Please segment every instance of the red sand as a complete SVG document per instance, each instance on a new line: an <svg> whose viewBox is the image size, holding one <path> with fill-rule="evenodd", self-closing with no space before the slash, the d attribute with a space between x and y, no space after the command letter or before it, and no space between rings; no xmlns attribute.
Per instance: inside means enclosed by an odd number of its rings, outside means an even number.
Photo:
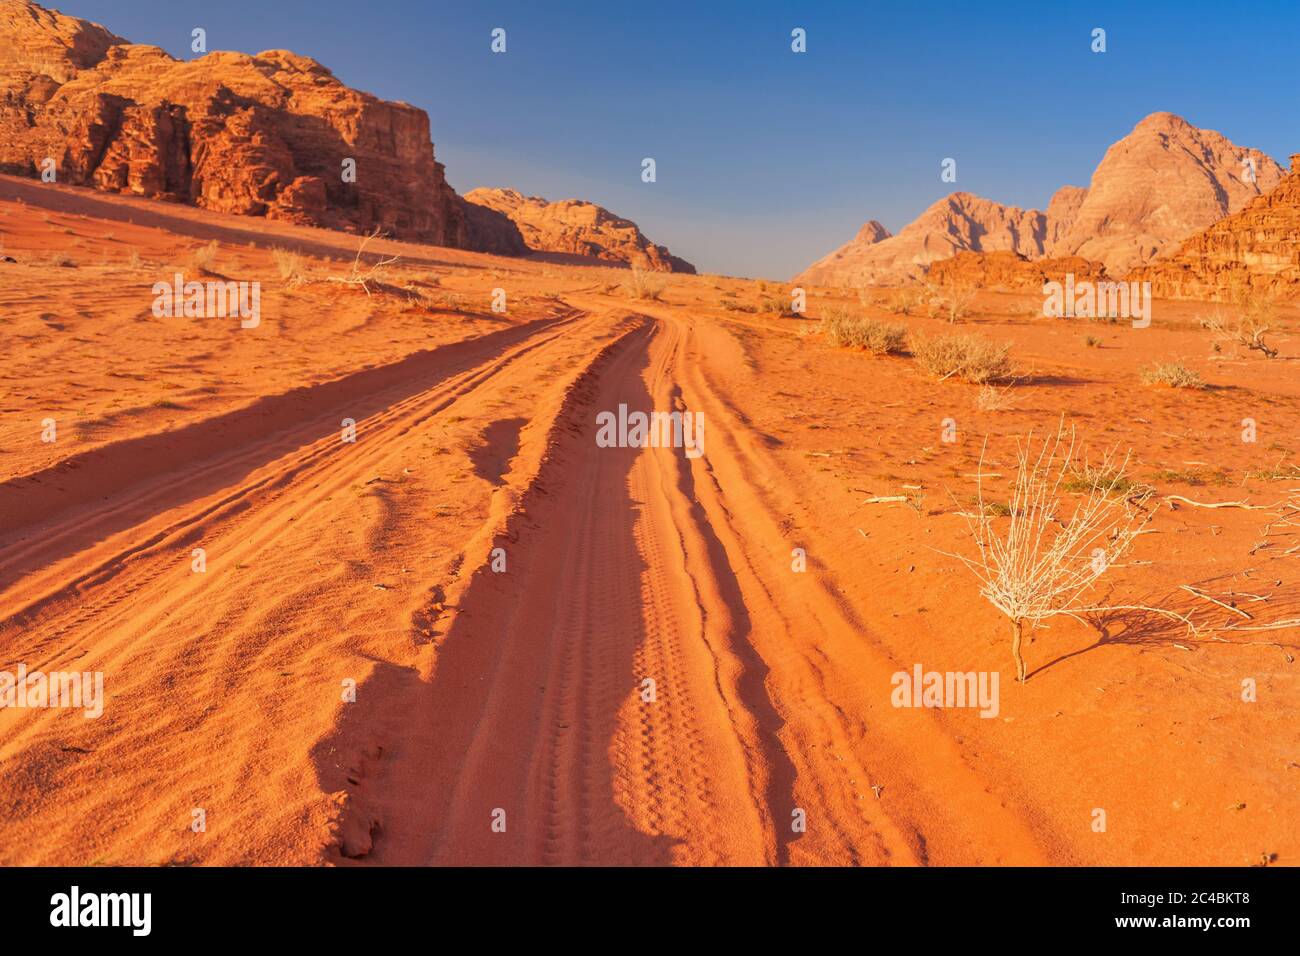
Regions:
<svg viewBox="0 0 1300 956"><path fill-rule="evenodd" d="M374 296L322 280L347 272L356 238L0 177L0 235L17 264L0 264L0 668L103 671L107 699L101 719L59 709L0 709L0 863L417 864L1294 864L1300 851L1294 630L1188 634L1160 620L1113 620L1106 635L1061 617L1028 644L1029 682L1013 683L1005 623L950 552L971 552L962 511L986 435L988 470L1009 473L1015 438L1069 420L1091 445L1135 449L1135 475L1166 495L1271 505L1300 484L1250 475L1294 460L1300 396L1294 314L1277 337L1282 360L1213 352L1196 303L1159 303L1152 329L1037 318L1039 297L985 293L961 329L1012 342L1023 377L1008 409L980 411L974 385L927 380L907 358L876 358L826 345L812 321L722 308L723 297L750 307L785 288L707 276L671 276L661 301L632 299L618 270L524 261L390 242L374 250L402 256ZM1300 617L1300 559L1282 537L1259 549L1270 511L1165 506L1125 567L1106 577L1114 599L1181 610L1208 628L1234 618L1178 586L1266 597L1248 606L1256 624ZM263 283L262 326L241 330L236 319L154 318L151 291L216 238L215 274ZM892 707L890 676L914 667L1002 672L1000 714ZM707 453L597 447L595 415L619 406L704 412ZM1173 357L1200 371L1213 388L1188 393L1141 385L1140 368ZM270 246L302 250L310 283L289 287L277 273ZM492 288L508 291L508 313L490 311ZM947 331L940 319L904 318L914 329ZM792 548L806 549L808 573L791 571ZM917 507L863 499L912 493ZM1239 440L1245 417L1257 420L1258 442ZM40 442L44 418L57 420L58 441ZM356 420L357 442L340 442L342 419ZM1257 681L1258 701L1241 700L1242 679ZM958 441L940 440L945 418L957 421ZM835 301L814 289L810 317ZM506 572L491 571L493 548L505 548ZM193 549L205 549L206 572L191 571Z"/></svg>

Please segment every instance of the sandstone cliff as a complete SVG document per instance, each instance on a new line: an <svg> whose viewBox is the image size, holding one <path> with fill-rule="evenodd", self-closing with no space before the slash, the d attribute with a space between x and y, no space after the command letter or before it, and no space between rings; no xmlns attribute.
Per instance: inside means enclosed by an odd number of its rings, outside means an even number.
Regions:
<svg viewBox="0 0 1300 956"><path fill-rule="evenodd" d="M0 0L0 171L38 176L44 159L53 158L60 182L190 203L215 210L362 231L381 228L398 237L463 247L469 240L465 214L434 156L427 115L422 110L349 89L316 60L276 49L257 56L216 51L191 61L178 61L157 47L131 44L95 24L51 12L25 0ZM344 182L343 160L356 160L356 182Z"/></svg>
<svg viewBox="0 0 1300 956"><path fill-rule="evenodd" d="M512 189L477 189L464 194L466 202L485 211L473 213L475 233L484 237L481 241L494 241L502 226L500 219L488 219L489 214L503 217L517 227L524 243L530 251L570 254L612 262L635 264L652 271L695 273L694 266L670 253L667 248L650 242L633 222L615 215L599 205L578 200L548 201L539 197L526 197Z"/></svg>
<svg viewBox="0 0 1300 956"><path fill-rule="evenodd" d="M1129 279L1152 282L1152 293L1158 296L1230 300L1246 289L1262 291L1284 300L1300 299L1300 154L1291 156L1291 170L1272 191L1251 201L1238 212L1219 221L1186 240L1173 256L1133 269Z"/></svg>
<svg viewBox="0 0 1300 956"><path fill-rule="evenodd" d="M1048 281L1064 281L1066 274L1073 274L1076 280L1103 281L1106 277L1104 267L1101 263L1074 256L1067 257L1030 259L1013 251L1000 251L989 253L958 252L954 257L932 263L926 275L927 281L940 285L973 285L980 288L1041 293L1043 284Z"/></svg>

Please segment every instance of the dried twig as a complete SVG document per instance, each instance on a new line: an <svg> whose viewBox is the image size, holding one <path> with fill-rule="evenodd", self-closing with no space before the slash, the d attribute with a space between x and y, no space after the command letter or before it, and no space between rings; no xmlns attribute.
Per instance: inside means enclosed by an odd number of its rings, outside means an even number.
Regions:
<svg viewBox="0 0 1300 956"><path fill-rule="evenodd" d="M1180 589L1184 590L1194 595L1240 616L1248 620L1253 620L1253 616L1246 612L1234 606L1218 600L1211 596L1194 588L1189 585L1179 585Z"/></svg>
<svg viewBox="0 0 1300 956"><path fill-rule="evenodd" d="M370 283L380 281L388 267L399 261L399 256L382 257L362 272L361 259L366 247L373 239L385 237L377 225L375 231L362 237L349 274L344 276L329 276L327 281L362 287L367 296L371 296Z"/></svg>
<svg viewBox="0 0 1300 956"><path fill-rule="evenodd" d="M1273 506L1257 505L1251 505L1244 501L1234 501L1205 503L1192 500L1180 495L1165 495L1163 500L1172 502L1179 501L1191 506L1208 509L1231 508L1242 508L1248 510L1266 510Z"/></svg>

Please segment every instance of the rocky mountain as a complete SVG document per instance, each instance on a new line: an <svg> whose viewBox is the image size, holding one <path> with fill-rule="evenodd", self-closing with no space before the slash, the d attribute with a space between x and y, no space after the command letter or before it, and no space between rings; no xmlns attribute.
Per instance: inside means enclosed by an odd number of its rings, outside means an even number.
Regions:
<svg viewBox="0 0 1300 956"><path fill-rule="evenodd" d="M480 208L471 213L475 240L486 245L510 241L502 235L503 219L515 226L529 251L562 253L620 263L635 264L652 271L696 273L695 266L669 253L668 248L651 243L632 221L619 217L599 205L578 200L551 202L539 197L526 197L512 189L484 189L471 190L463 196L468 205Z"/></svg>
<svg viewBox="0 0 1300 956"><path fill-rule="evenodd" d="M1138 281L1152 281L1152 294L1174 298L1231 299L1244 289L1260 290L1287 301L1300 298L1300 154L1291 156L1291 170L1272 191L1247 203L1241 210L1218 221L1183 242L1175 253L1158 261L1133 269L1128 278Z"/></svg>
<svg viewBox="0 0 1300 956"><path fill-rule="evenodd" d="M876 220L873 219L864 224L859 230L853 241L855 244L868 245L880 242L891 237L889 230Z"/></svg>
<svg viewBox="0 0 1300 956"><path fill-rule="evenodd" d="M255 55L217 51L190 61L178 61L157 47L129 43L98 25L47 10L25 0L0 0L0 171L39 176L44 160L52 158L59 182L189 203L219 211L364 231L379 227L398 237L464 247L470 240L465 213L434 155L427 114L413 106L385 101L347 87L315 60L277 49ZM346 181L345 160L355 160L355 182Z"/></svg>
<svg viewBox="0 0 1300 956"><path fill-rule="evenodd" d="M1088 189L1067 185L1059 189L1053 196L1046 211L1046 234L1045 251L1054 248L1071 228L1078 216L1079 211L1088 193Z"/></svg>
<svg viewBox="0 0 1300 956"><path fill-rule="evenodd" d="M1011 251L1029 259L1076 256L1103 263L1107 272L1115 276L1171 250L1177 242L1241 208L1252 199L1273 189L1284 173L1275 161L1257 150L1237 146L1217 132L1197 128L1171 113L1152 113L1106 152L1087 189L1065 185L1052 197L1046 212L1024 211L964 193L954 193L933 205L895 237L866 245L855 240L806 269L795 281L832 285L889 284L919 277L930 263L963 252Z"/></svg>
<svg viewBox="0 0 1300 956"><path fill-rule="evenodd" d="M1285 173L1277 162L1257 150L1237 146L1217 132L1197 128L1172 113L1158 112L1143 119L1130 134L1110 147L1094 173L1086 195L1071 224L1047 250L1049 256L1078 255L1105 262L1109 273L1118 275L1165 252L1182 239L1241 209L1247 202L1275 187Z"/></svg>
<svg viewBox="0 0 1300 956"><path fill-rule="evenodd" d="M892 284L920 278L930 263L966 251L984 252L1006 250L1030 257L1042 255L1047 232L1046 216L1042 212L1005 206L965 192L955 192L935 203L895 236L889 236L873 219L852 241L819 260L794 279L796 283L835 285Z"/></svg>

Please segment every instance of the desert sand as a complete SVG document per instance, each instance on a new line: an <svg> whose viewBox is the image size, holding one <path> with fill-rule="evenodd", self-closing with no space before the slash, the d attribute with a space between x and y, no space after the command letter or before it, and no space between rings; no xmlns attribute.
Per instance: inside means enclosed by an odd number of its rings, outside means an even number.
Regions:
<svg viewBox="0 0 1300 956"><path fill-rule="evenodd" d="M1268 525L1296 487L1297 312L1282 310L1277 359L1210 344L1204 303L1157 301L1152 328L1042 318L1040 294L981 291L959 327L1012 345L1018 377L994 409L974 384L929 379L905 355L877 357L828 344L818 317L857 302L847 290L812 287L804 316L764 309L787 286L706 275L663 275L649 298L636 295L628 269L527 260L380 239L367 252L398 257L371 291L339 283L358 250L354 235L0 176L0 313L0 666L104 672L103 717L56 709L0 709L0 864L864 864L1294 864L1299 853L1296 630L1221 630L1245 619L1180 587L1184 584L1245 610L1254 626L1300 618L1300 535ZM1122 613L1096 627L1063 617L1032 633L1027 682L1012 681L1006 625L953 554L972 551L965 519L982 454L988 494L1006 494L1017 438L1054 428L1063 417L1091 447L1133 449L1132 475L1153 486L1160 509L1125 565L1103 579L1114 601L1176 609L1199 625ZM261 325L242 329L237 318L154 317L151 292L215 240L212 276L262 283ZM892 706L891 676L916 666L1002 672L999 714ZM708 451L598 447L596 414L619 407L703 411ZM1203 391L1145 386L1140 369L1175 358L1203 375ZM926 334L952 330L941 315L890 316L870 301L864 311ZM302 256L287 278L273 246ZM1242 442L1242 419L1257 421L1258 441ZM491 311L493 289L506 291L506 312ZM1242 702L1244 678L1257 681L1257 700Z"/></svg>

